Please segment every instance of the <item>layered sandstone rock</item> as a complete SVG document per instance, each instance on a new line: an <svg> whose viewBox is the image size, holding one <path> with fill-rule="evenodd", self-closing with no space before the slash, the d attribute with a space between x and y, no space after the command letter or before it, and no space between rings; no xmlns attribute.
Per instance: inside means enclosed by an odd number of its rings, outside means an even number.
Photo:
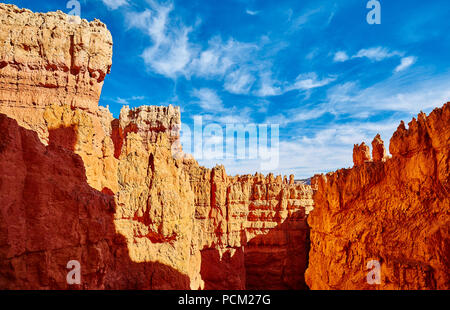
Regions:
<svg viewBox="0 0 450 310"><path fill-rule="evenodd" d="M289 183L279 175L276 179L271 173L265 177L260 174L233 177L227 176L223 165L210 170L199 166L195 161L184 161L191 179L191 183L195 196L195 227L198 240L197 246L202 252L202 276L206 288L221 289L231 288L238 289L297 289L306 288L303 277L307 262L309 232L306 222L307 215L312 208L312 188L306 185Z"/></svg>
<svg viewBox="0 0 450 310"><path fill-rule="evenodd" d="M89 23L85 20L77 22L68 22L71 17L61 12L42 14L19 8L12 5L0 4L0 113L7 112L19 120L19 125L37 132L40 139L45 143L48 139L48 132L42 116L46 107L53 104L64 105L88 111L94 114L98 113L98 101L105 76L110 72L112 53L112 37L104 24L97 20Z"/></svg>
<svg viewBox="0 0 450 310"><path fill-rule="evenodd" d="M51 140L62 136L73 142L76 138L76 128L68 126L56 129L50 131L50 143L47 147L40 141L36 133L19 126L15 120L0 114L0 210L0 289L7 289L187 289L191 286L189 278L175 269L155 261L149 262L141 262L134 260L124 236L117 232L114 217L117 208L114 197L111 193L97 191L87 184L83 162L80 156L73 153L73 144L68 143L63 146ZM68 261L77 260L81 265L81 284L69 285L66 280Z"/></svg>
<svg viewBox="0 0 450 310"><path fill-rule="evenodd" d="M178 108L146 106L131 110L125 106L118 119L114 119L107 109L97 106L103 81L111 66L112 44L111 35L100 21L72 23L64 13L35 14L11 5L0 4L0 113L1 117L0 154L0 196L2 200L0 219L1 238L0 243L0 288L70 288L66 282L67 262L75 259L81 262L82 278L81 288L133 289L202 288L301 288L305 287L303 275L307 260L308 229L306 223L306 215L312 207L312 191L310 187L281 179L262 175L235 177L227 176L223 167L208 169L201 167L187 156L174 156L182 153L179 143L180 113Z"/></svg>
<svg viewBox="0 0 450 310"><path fill-rule="evenodd" d="M17 120L20 126L35 131L42 142L47 146L49 139L49 130L63 126L74 125L81 129L77 141L76 151L84 160L89 184L100 191L104 187L114 188L117 183L110 167L116 165L111 159L112 142L109 138L112 118L108 110L97 106L105 76L110 72L112 61L112 37L104 24L97 20L89 22L71 17L61 12L42 14L0 3L0 112Z"/></svg>
<svg viewBox="0 0 450 310"><path fill-rule="evenodd" d="M119 120L120 128L130 131L134 131L140 134L143 138L145 140L155 143L157 135L161 132L166 134L171 144L179 138L181 122L180 108L169 105L168 107L156 106L143 106L130 110L128 106L124 106L121 111Z"/></svg>
<svg viewBox="0 0 450 310"><path fill-rule="evenodd" d="M311 248L309 258L309 266L306 273L306 281L311 289L449 289L449 278L450 184L449 162L450 138L450 102L440 108L436 109L427 116L423 113L409 123L409 128L402 122L391 139L389 148L392 158L386 159L379 136L374 140L374 162L367 160L367 147L361 152L356 148L358 155L353 168L339 170L333 173L316 176L313 180L317 187L317 191L314 195L315 208L307 219L311 229ZM367 265L373 259L380 263L381 284L375 284L371 280L367 281L368 270Z"/></svg>

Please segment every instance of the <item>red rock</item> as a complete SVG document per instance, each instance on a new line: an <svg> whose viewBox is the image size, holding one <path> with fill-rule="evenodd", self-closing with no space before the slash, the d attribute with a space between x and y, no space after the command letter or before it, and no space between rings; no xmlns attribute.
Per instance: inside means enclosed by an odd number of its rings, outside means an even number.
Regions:
<svg viewBox="0 0 450 310"><path fill-rule="evenodd" d="M360 163L351 169L342 169L332 173L314 177L313 184L318 188L314 195L315 208L309 215L308 222L311 228L311 249L309 255L309 266L306 272L306 282L311 289L449 289L448 255L449 251L450 205L450 176L449 172L450 128L450 102L441 108L437 108L427 116L422 113L410 123L407 130L402 122L390 141L391 158L381 161ZM368 271L366 267L369 260L378 260L381 266L381 284L377 285L367 283L366 278ZM383 153L378 150L376 158L379 159Z"/></svg>
<svg viewBox="0 0 450 310"><path fill-rule="evenodd" d="M385 161L387 158L386 150L384 146L384 143L381 138L379 134L378 133L372 142L372 153L373 161L376 162L381 161Z"/></svg>
<svg viewBox="0 0 450 310"><path fill-rule="evenodd" d="M369 147L363 142L362 141L361 145L355 144L353 150L353 162L355 166L361 165L365 163L366 161L370 161L371 160L370 151Z"/></svg>

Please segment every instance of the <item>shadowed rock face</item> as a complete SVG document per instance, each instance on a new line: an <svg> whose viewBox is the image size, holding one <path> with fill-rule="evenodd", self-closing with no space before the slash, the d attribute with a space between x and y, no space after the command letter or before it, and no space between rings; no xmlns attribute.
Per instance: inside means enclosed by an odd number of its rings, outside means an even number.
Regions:
<svg viewBox="0 0 450 310"><path fill-rule="evenodd" d="M87 183L82 159L72 151L70 145L59 145L59 140L52 141L52 137L58 137L62 134L70 141L76 141L76 132L72 127L55 129L56 133L50 132L50 142L48 147L40 142L35 132L20 127L15 120L0 114L0 197L2 202L0 212L0 288L5 289L189 289L189 278L175 269L157 262L148 262L138 263L131 260L125 238L116 232L114 221L115 204L114 197L107 193L107 188L103 193L91 188ZM78 260L81 265L81 285L67 285L67 263L72 260Z"/></svg>
<svg viewBox="0 0 450 310"><path fill-rule="evenodd" d="M450 184L449 164L450 136L450 102L440 108L436 109L428 116L422 113L410 122L408 129L401 123L390 142L390 151L392 158L385 159L381 138L377 137L374 142L374 160L355 161L355 167L317 176L312 180L318 188L314 195L315 208L310 214L308 221L311 228L311 248L306 276L306 281L311 289L449 289L449 276ZM367 264L370 260L378 260L381 266L381 285L369 285L366 280Z"/></svg>
<svg viewBox="0 0 450 310"><path fill-rule="evenodd" d="M287 290L296 289L307 289L304 277L304 273L308 263L309 239L309 228L306 221L306 216L303 210L294 213L290 216L282 223L272 229L265 235L259 235L248 242L248 244L245 248L246 289L265 289L269 290L274 289L283 289Z"/></svg>
<svg viewBox="0 0 450 310"><path fill-rule="evenodd" d="M70 288L66 282L68 260L80 260L82 273L81 288L131 289L208 288L234 289L257 288L257 277L265 278L263 288L305 288L303 274L307 259L306 214L312 207L312 190L309 186L283 180L279 177L261 175L233 177L227 176L223 167L208 169L199 166L196 161L183 154L179 142L180 115L179 108L147 106L131 109L124 107L118 119L114 119L107 109L97 106L103 81L111 66L112 40L109 32L100 21L71 23L63 13L36 14L10 5L0 4L0 112L2 116L0 143L0 195L3 199L0 208L0 288L33 288L37 289ZM257 266L272 259L277 262L270 266L270 276L264 276L265 269ZM286 254L301 258L300 262L285 258ZM295 271L299 276L286 275Z"/></svg>
<svg viewBox="0 0 450 310"><path fill-rule="evenodd" d="M270 174L266 177L261 175L232 177L227 176L223 167L217 167L213 169L206 169L191 162L189 166L193 191L196 193L194 202L196 207L195 218L198 242L202 248L201 273L206 288L219 289L231 288L238 289L305 289L304 272L307 264L308 246L308 228L306 222L307 213L312 207L312 187L301 184L291 184Z"/></svg>

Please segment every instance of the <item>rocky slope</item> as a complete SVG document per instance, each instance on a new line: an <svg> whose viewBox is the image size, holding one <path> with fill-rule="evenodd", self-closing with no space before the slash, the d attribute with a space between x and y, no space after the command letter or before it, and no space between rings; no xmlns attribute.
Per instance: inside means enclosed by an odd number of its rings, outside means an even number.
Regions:
<svg viewBox="0 0 450 310"><path fill-rule="evenodd" d="M312 181L317 187L314 197L315 207L308 219L311 230L311 248L306 276L306 282L311 289L449 289L450 251L449 239L450 223L450 178L449 169L450 147L450 102L440 108L436 109L427 116L422 113L408 124L408 130L402 122L392 137L389 147L392 157L387 159L382 140L377 136L372 143L373 153L372 160L368 145L355 145L353 158L355 166L350 169L344 169L325 175L316 176ZM373 259L380 263L380 284L367 283L367 275L373 266L368 271L367 265Z"/></svg>
<svg viewBox="0 0 450 310"><path fill-rule="evenodd" d="M0 198L0 288L52 289L56 288L117 289L182 289L305 288L304 273L307 262L309 230L306 224L306 215L312 208L312 190L310 186L272 176L227 176L223 167L208 169L199 166L195 160L172 155L180 152L179 139L180 115L179 108L146 106L131 110L124 106L118 119L114 119L107 109L97 106L104 79L111 67L112 41L109 31L100 21L73 23L62 12L39 14L0 3ZM81 264L81 285L67 285L67 262L77 259Z"/></svg>

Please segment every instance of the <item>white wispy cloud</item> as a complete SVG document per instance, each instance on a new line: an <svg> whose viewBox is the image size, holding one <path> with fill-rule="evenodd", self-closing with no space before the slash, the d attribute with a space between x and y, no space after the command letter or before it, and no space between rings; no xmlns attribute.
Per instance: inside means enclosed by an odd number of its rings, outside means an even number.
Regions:
<svg viewBox="0 0 450 310"><path fill-rule="evenodd" d="M312 9L308 10L299 16L293 19L291 26L291 30L295 31L299 30L306 24L310 21L312 17L321 12L322 12L322 8L314 8L316 9Z"/></svg>
<svg viewBox="0 0 450 310"><path fill-rule="evenodd" d="M306 59L311 60L315 58L318 54L319 53L319 49L317 48L315 48L311 50L305 57Z"/></svg>
<svg viewBox="0 0 450 310"><path fill-rule="evenodd" d="M142 56L145 62L155 72L168 77L175 78L177 74L184 73L185 68L191 60L192 54L192 47L189 42L188 35L192 28L187 27L180 23L171 23L169 15L173 9L173 3L163 4L159 4L152 1L150 4L151 8L138 13L132 12L127 14L127 20L129 27L135 27L144 31L151 39L152 45L144 50Z"/></svg>
<svg viewBox="0 0 450 310"><path fill-rule="evenodd" d="M272 78L270 70L267 72L263 72L260 81L260 85L259 89L254 92L254 95L261 97L276 96L281 95L287 92L295 90L302 91L307 91L327 85L338 78L335 76L330 76L325 78L319 79L318 75L314 72L306 73L298 75L295 81L291 83L287 82L281 82Z"/></svg>
<svg viewBox="0 0 450 310"><path fill-rule="evenodd" d="M131 105L129 104L135 101L141 101L147 98L144 96L133 96L131 97L125 98L117 97L116 99L110 100L116 103L126 105Z"/></svg>
<svg viewBox="0 0 450 310"><path fill-rule="evenodd" d="M339 51L335 53L333 61L336 62L344 62L348 60L349 58L349 57L345 51Z"/></svg>
<svg viewBox="0 0 450 310"><path fill-rule="evenodd" d="M389 58L395 56L403 56L404 53L397 51L391 51L388 49L384 47L372 47L374 48L362 49L356 54L351 58L364 58L364 57L374 61L381 61L387 58Z"/></svg>
<svg viewBox="0 0 450 310"><path fill-rule="evenodd" d="M248 68L243 68L234 71L228 74L225 79L224 88L229 92L233 94L248 94L254 83L256 79L252 73Z"/></svg>
<svg viewBox="0 0 450 310"><path fill-rule="evenodd" d="M233 63L233 60L228 57L223 55L223 51L218 48L212 47L200 53L199 57L193 60L192 69L195 70L198 75L207 77L212 76L223 75L230 67Z"/></svg>
<svg viewBox="0 0 450 310"><path fill-rule="evenodd" d="M329 84L337 79L338 78L334 76L326 77L328 78L319 79L317 74L315 72L311 72L311 73L302 74L298 75L294 84L286 88L287 91L294 90L308 90L324 86Z"/></svg>
<svg viewBox="0 0 450 310"><path fill-rule="evenodd" d="M450 84L450 75L433 76L419 71L409 76L393 76L383 81L366 88L361 88L358 82L352 81L336 85L330 88L327 93L327 101L317 106L303 106L285 111L276 115L268 117L264 122L280 124L280 128L289 128L290 137L280 141L280 166L272 172L288 174L293 173L299 178L309 177L317 173L322 173L352 166L352 152L353 144L365 141L369 146L374 136L379 132L388 150L390 138L402 119L407 122L421 111L428 113L434 108L450 101L450 89L446 86ZM316 123L315 129L311 130L308 122L325 114L330 112L336 116L325 124ZM243 168L239 169L239 164L230 163L231 167L242 174ZM380 121L368 121L370 116L378 116ZM341 123L342 118L346 118L346 123Z"/></svg>
<svg viewBox="0 0 450 310"><path fill-rule="evenodd" d="M450 85L450 77L448 74L440 76L428 76L426 73L418 72L409 76L401 77L394 76L366 88L361 88L358 82L348 82L331 87L328 91L327 97L328 103L327 110L336 114L343 114L358 115L360 111L365 111L372 114L382 111L393 111L405 113L415 114L422 110L426 111L434 107L437 107L450 100L450 90L447 85Z"/></svg>
<svg viewBox="0 0 450 310"><path fill-rule="evenodd" d="M216 36L208 41L208 47L197 55L187 69L189 74L204 77L221 77L233 70L236 70L248 64L252 61L252 57L258 49L258 45L254 44L237 41L231 38L225 43L220 36Z"/></svg>
<svg viewBox="0 0 450 310"><path fill-rule="evenodd" d="M347 52L343 51L339 51L335 53L333 60L335 62L344 62L350 59L359 58L366 58L372 61L378 62L389 58L396 57L401 57L401 62L394 70L394 72L398 72L402 71L406 69L412 65L417 61L417 57L413 56L404 57L404 52L394 50L393 52L387 48L383 47L371 47L373 48L363 49L359 50L356 54L350 57L348 56Z"/></svg>
<svg viewBox="0 0 450 310"><path fill-rule="evenodd" d="M235 109L234 112L213 116L215 117L209 121L214 122L216 122L222 124L247 124L252 121L252 119L250 115L250 111L242 110L244 111L239 111Z"/></svg>
<svg viewBox="0 0 450 310"><path fill-rule="evenodd" d="M326 108L320 106L316 108L306 107L301 107L287 110L282 113L272 116L267 117L264 122L271 124L278 124L281 126L288 126L291 124L312 120L320 117L327 112Z"/></svg>
<svg viewBox="0 0 450 310"><path fill-rule="evenodd" d="M396 67L394 71L397 72L403 71L411 66L417 61L417 57L411 56L407 57L405 57L401 59L401 63Z"/></svg>
<svg viewBox="0 0 450 310"><path fill-rule="evenodd" d="M260 88L253 94L260 97L274 96L278 96L286 93L292 91L308 91L309 93L314 89L322 87L327 85L337 80L337 75L330 75L326 77L320 78L315 72L303 73L298 75L294 82L289 82L281 81L272 78L270 71L265 73L260 79Z"/></svg>
<svg viewBox="0 0 450 310"><path fill-rule="evenodd" d="M450 100L450 90L445 86L450 84L450 75L445 75L437 77L428 76L419 71L418 75L423 77L418 81L417 76L397 78L393 77L364 89L356 82L348 82L334 86L328 92L328 101L314 108L306 106L292 109L266 119L263 123L274 124L279 124L281 128L289 128L290 137L280 140L279 166L271 172L278 174L294 174L298 178L306 178L318 173L322 173L352 166L352 154L353 144L364 142L370 144L375 135L379 133L384 141L387 149L389 148L389 140L402 119L408 122L415 115L422 110L428 113L433 109ZM219 162L225 164L230 175L234 174L253 173L260 170L258 161L246 160L227 159ZM336 120L318 126L313 130L308 130L309 125L289 127L294 123L312 120L328 112L336 114ZM380 115L382 119L378 121L368 121L367 117L372 115ZM210 167L214 166L218 161L199 161ZM338 121L342 115L351 120L344 124Z"/></svg>
<svg viewBox="0 0 450 310"><path fill-rule="evenodd" d="M282 94L284 91L280 85L279 81L273 79L271 70L266 70L261 72L260 73L260 85L258 89L253 94L260 97L275 96Z"/></svg>
<svg viewBox="0 0 450 310"><path fill-rule="evenodd" d="M174 22L170 16L174 8L172 3L164 4L157 4L152 2L151 8L138 13L134 12L127 14L128 26L140 29L150 37L152 45L144 50L142 57L151 70L166 77L174 79L181 75L189 78L193 76L209 79L223 80L225 89L231 93L238 94L248 94L256 80L255 73L261 65L256 54L259 48L258 44L241 42L231 38L224 42L220 36L215 36L209 40L207 46L203 48L198 44L192 43L189 39L189 35L193 28L185 26L181 21Z"/></svg>
<svg viewBox="0 0 450 310"><path fill-rule="evenodd" d="M102 0L103 3L110 9L114 10L122 6L127 5L128 5L128 1L126 0Z"/></svg>
<svg viewBox="0 0 450 310"><path fill-rule="evenodd" d="M262 81L261 86L254 94L257 96L261 97L276 96L281 94L282 92L280 88L281 87L276 87L272 84L266 81Z"/></svg>
<svg viewBox="0 0 450 310"><path fill-rule="evenodd" d="M224 110L223 103L222 101L215 91L211 89L207 88L202 88L200 89L194 89L192 92L192 96L198 99L197 104L205 111L209 111L220 112Z"/></svg>
<svg viewBox="0 0 450 310"><path fill-rule="evenodd" d="M334 121L321 125L314 130L306 130L309 125L290 127L290 137L280 140L279 166L271 172L278 174L294 174L298 178L306 178L318 173L333 171L340 168L352 166L352 154L353 144L365 141L369 145L375 135L379 133L384 140L386 148L388 148L390 138L402 119L408 120L421 109L438 106L445 102L444 98L450 98L450 91L444 91L436 94L436 89L442 88L446 79L418 85L412 85L412 88L418 88L417 92L410 93L409 98L414 106L396 106L398 97L392 97L393 92L398 92L398 82L392 79L367 90L359 89L358 84L349 82L335 87L329 96L332 104L343 105L333 110L330 104L326 103L314 108L306 106L290 110L275 116L267 118L263 123L278 124L286 129L291 124L314 119L330 111L349 114L353 115L353 120L344 124ZM228 174L235 174L252 173L260 170L258 161L246 160L226 159L219 162L226 164ZM368 109L375 114L385 109L387 102L393 103L393 107L401 112L379 121L369 121L365 118L358 116L360 110ZM420 92L429 87L430 83L437 83L436 87L432 89L428 96L420 96ZM201 164L213 167L217 161L200 160ZM376 101L381 102L381 106L375 106ZM428 100L429 104L423 104L424 100ZM375 92L379 96L374 96ZM433 100L430 96L435 96Z"/></svg>
<svg viewBox="0 0 450 310"><path fill-rule="evenodd" d="M339 51L334 54L333 62L344 62L350 59L359 58L366 58L370 60L378 62L389 58L396 57L403 57L405 53L400 51L395 51L397 50L392 51L385 47L377 46L379 47L373 47L359 50L357 53L350 57L346 51Z"/></svg>
<svg viewBox="0 0 450 310"><path fill-rule="evenodd" d="M129 105L129 101L126 100L126 99L118 97L116 100L117 103L125 105Z"/></svg>
<svg viewBox="0 0 450 310"><path fill-rule="evenodd" d="M168 77L174 77L179 73L183 73L184 69L191 59L191 51L189 47L188 37L189 29L185 28L174 35L173 40L162 42L155 46L147 48L143 53L144 61L153 68L155 72L159 73Z"/></svg>
<svg viewBox="0 0 450 310"><path fill-rule="evenodd" d="M240 42L231 37L225 41L218 35L211 38L205 46L191 42L189 36L194 28L185 26L181 20L174 15L174 6L173 2L160 3L149 1L150 7L140 12L130 12L126 14L128 27L140 29L150 37L151 45L143 51L142 56L151 71L169 78L175 79L182 75L188 79L194 76L209 79L214 79L222 82L225 90L232 94L253 95L260 97L277 96L292 90L308 90L320 87L332 82L335 78L329 77L321 80L314 74L301 75L293 82L278 81L273 75L270 57L258 54L271 41L266 35L259 43ZM297 18L297 24L320 11L316 9L308 12Z"/></svg>
<svg viewBox="0 0 450 310"><path fill-rule="evenodd" d="M246 12L248 15L252 15L253 16L259 14L259 11L255 11L253 10L247 9Z"/></svg>

